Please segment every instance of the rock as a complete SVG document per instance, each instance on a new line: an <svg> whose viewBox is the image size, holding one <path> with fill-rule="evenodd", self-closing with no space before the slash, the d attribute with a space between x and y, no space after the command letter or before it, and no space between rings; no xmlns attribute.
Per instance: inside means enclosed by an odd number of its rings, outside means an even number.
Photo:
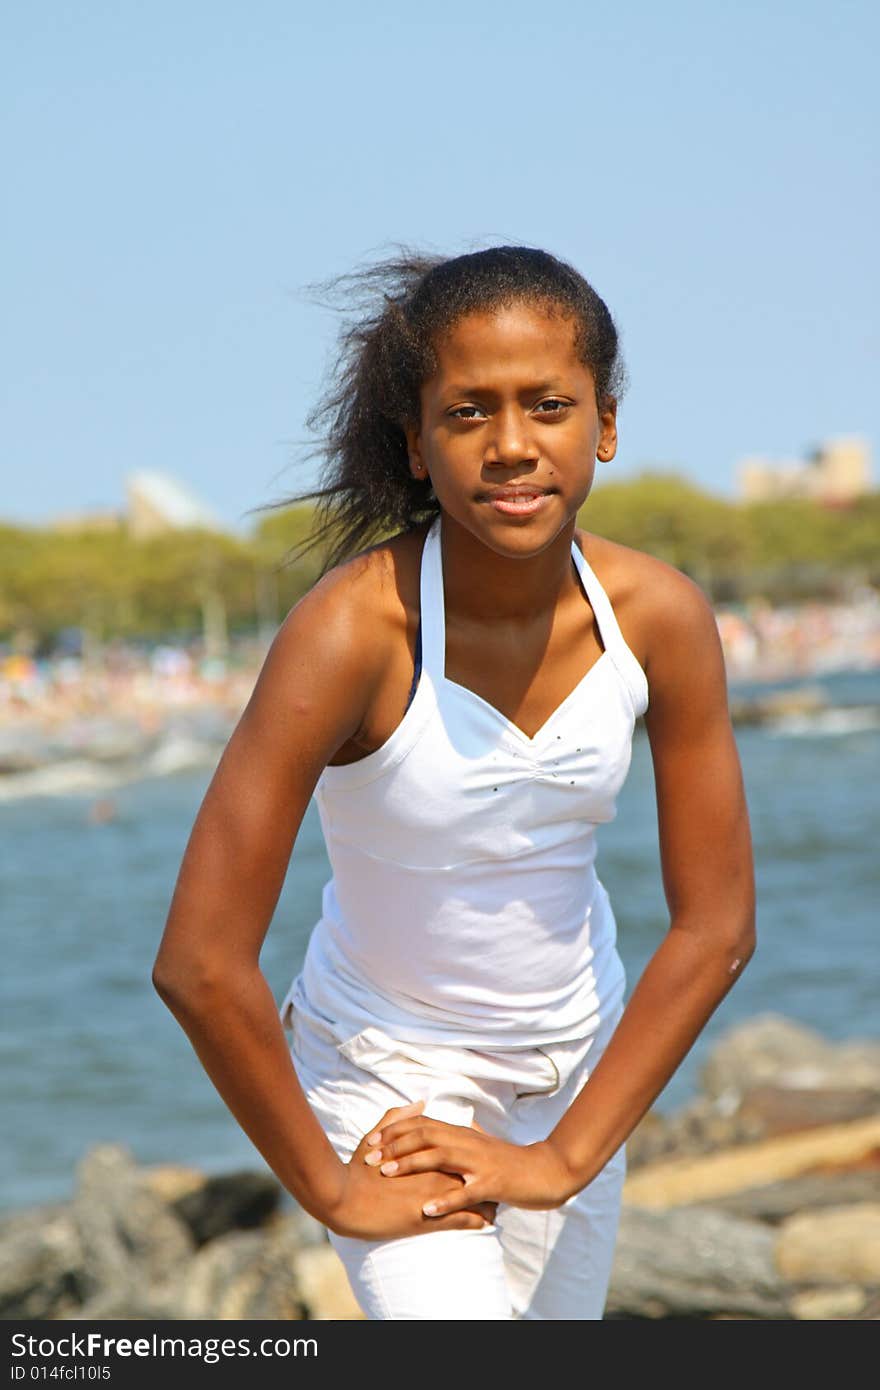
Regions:
<svg viewBox="0 0 880 1390"><path fill-rule="evenodd" d="M740 1116L736 1098L723 1097L715 1099L700 1096L670 1116L659 1116L649 1112L627 1141L627 1161L630 1170L667 1158L699 1155L753 1141L762 1137L763 1126L750 1115Z"/></svg>
<svg viewBox="0 0 880 1390"><path fill-rule="evenodd" d="M874 1285L880 1286L880 1201L799 1214L786 1221L779 1230L775 1250L777 1269L790 1282Z"/></svg>
<svg viewBox="0 0 880 1390"><path fill-rule="evenodd" d="M817 1211L827 1207L875 1200L878 1192L878 1179L875 1171L856 1169L851 1171L810 1174L713 1198L713 1209L775 1225L803 1210Z"/></svg>
<svg viewBox="0 0 880 1390"><path fill-rule="evenodd" d="M780 1137L694 1159L674 1159L649 1165L628 1176L624 1186L623 1200L631 1205L656 1209L710 1201L734 1192L805 1174L820 1168L847 1168L872 1160L880 1144L880 1117Z"/></svg>
<svg viewBox="0 0 880 1390"><path fill-rule="evenodd" d="M56 1317L80 1304L83 1255L79 1232L67 1208L59 1205L38 1207L4 1217L0 1223L0 1319L43 1319Z"/></svg>
<svg viewBox="0 0 880 1390"><path fill-rule="evenodd" d="M230 1231L253 1229L265 1225L280 1207L283 1190L281 1184L270 1174L244 1170L205 1178L197 1185L191 1186L172 1202L172 1210L189 1229L198 1246Z"/></svg>
<svg viewBox="0 0 880 1390"><path fill-rule="evenodd" d="M606 1317L705 1317L720 1315L765 1318L787 1318L789 1314L786 1288L774 1261L774 1234L762 1225L704 1208L659 1213L625 1207L622 1213L606 1308Z"/></svg>
<svg viewBox="0 0 880 1390"><path fill-rule="evenodd" d="M880 1290L874 1290L869 1293L867 1302L860 1312L854 1316L861 1320L880 1320Z"/></svg>
<svg viewBox="0 0 880 1390"><path fill-rule="evenodd" d="M63 1320L100 1321L105 1320L168 1320L178 1317L176 1292L171 1285L159 1289L139 1288L131 1283L118 1288L109 1288L100 1290L84 1303L73 1309L69 1309L58 1315Z"/></svg>
<svg viewBox="0 0 880 1390"><path fill-rule="evenodd" d="M298 1247L303 1249L315 1247L324 1247L328 1245L328 1234L325 1226L290 1199L289 1208L281 1213L274 1224L289 1223L291 1232L295 1237Z"/></svg>
<svg viewBox="0 0 880 1390"><path fill-rule="evenodd" d="M297 1260L300 1255L298 1218L280 1221L268 1235L262 1232L237 1232L220 1237L201 1248L187 1268L177 1316L182 1318L234 1320L241 1319L281 1320L300 1319L307 1315L297 1278Z"/></svg>
<svg viewBox="0 0 880 1390"><path fill-rule="evenodd" d="M734 1117L739 1129L751 1131L755 1137L771 1137L826 1125L843 1123L873 1115L880 1115L880 1089L866 1088L815 1088L763 1085L751 1089L744 1094Z"/></svg>
<svg viewBox="0 0 880 1390"><path fill-rule="evenodd" d="M8 1318L117 1319L239 1318L302 1319L306 1307L299 1293L300 1267L316 1306L337 1310L321 1316L356 1317L325 1256L329 1249L325 1228L291 1200L288 1212L279 1210L283 1191L275 1177L246 1172L207 1178L195 1169L168 1165L141 1171L125 1148L108 1144L90 1150L78 1165L75 1195L67 1206L40 1208L0 1220L0 1316ZM228 1230L231 1222L251 1230Z"/></svg>
<svg viewBox="0 0 880 1390"><path fill-rule="evenodd" d="M295 1271L307 1318L315 1320L345 1320L364 1319L364 1314L354 1297L344 1266L334 1250L329 1244L301 1250L295 1258Z"/></svg>
<svg viewBox="0 0 880 1390"><path fill-rule="evenodd" d="M661 1113L652 1109L647 1112L626 1141L627 1166L630 1171L645 1164L653 1162L668 1153L670 1149L668 1119Z"/></svg>
<svg viewBox="0 0 880 1390"><path fill-rule="evenodd" d="M80 1283L80 1297L85 1304L110 1288L124 1301L130 1295L134 1301L142 1300L144 1288L175 1281L194 1250L194 1241L183 1223L144 1182L129 1152L118 1145L101 1145L90 1151L78 1165L76 1190L70 1211L80 1242L83 1256Z"/></svg>
<svg viewBox="0 0 880 1390"><path fill-rule="evenodd" d="M815 1031L774 1014L763 1014L730 1031L715 1047L701 1071L701 1087L712 1099L730 1095L739 1099L748 1091L767 1084L779 1087L848 1090L863 1088L880 1092L880 1042L830 1043Z"/></svg>
<svg viewBox="0 0 880 1390"><path fill-rule="evenodd" d="M203 1187L206 1181L205 1175L201 1170L183 1165L169 1164L162 1164L141 1169L141 1183L168 1205L172 1205L181 1198Z"/></svg>
<svg viewBox="0 0 880 1390"><path fill-rule="evenodd" d="M855 1285L845 1285L837 1288L810 1290L794 1294L791 1299L791 1308L794 1317L799 1320L829 1320L858 1318L865 1310L868 1302L865 1290Z"/></svg>
<svg viewBox="0 0 880 1390"><path fill-rule="evenodd" d="M664 1159L698 1156L757 1142L775 1136L880 1114L880 1092L864 1089L846 1091L782 1088L762 1086L750 1090L740 1097L728 1091L718 1098L698 1097L670 1116L662 1116L649 1112L627 1141L628 1166L631 1171Z"/></svg>
<svg viewBox="0 0 880 1390"><path fill-rule="evenodd" d="M250 1271L257 1261L265 1238L261 1232L232 1232L202 1247L188 1265L177 1316L186 1319L243 1318L246 1296L244 1289Z"/></svg>

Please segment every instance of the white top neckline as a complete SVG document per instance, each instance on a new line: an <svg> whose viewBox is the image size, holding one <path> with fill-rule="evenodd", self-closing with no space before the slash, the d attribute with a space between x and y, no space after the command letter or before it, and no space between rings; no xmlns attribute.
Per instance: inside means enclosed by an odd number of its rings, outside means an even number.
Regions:
<svg viewBox="0 0 880 1390"><path fill-rule="evenodd" d="M442 551L442 516L438 516L432 524L426 537L422 561L423 571L426 564L433 569L434 605L426 612L424 604L421 612L422 632L423 670L427 668L434 679L439 680L448 688L477 702L528 748L535 750L555 720L585 688L594 674L610 660L624 667L621 672L636 705L643 692L647 703L647 680L643 670L623 637L609 600L595 573L573 537L571 551L583 593L592 608L604 650L537 730L531 736L489 701L470 688L450 679L446 674L446 630ZM430 631L426 642L426 624Z"/></svg>
<svg viewBox="0 0 880 1390"><path fill-rule="evenodd" d="M583 589L593 611L605 650L531 738L497 708L474 691L445 676L445 608L441 540L442 513L430 525L423 544L420 573L420 610L422 649L422 668L415 692L401 720L383 744L370 753L352 763L325 766L318 783L328 786L353 787L368 783L404 758L419 738L436 705L441 689L475 704L496 721L510 741L527 753L536 754L556 721L594 682L598 685L609 666L618 672L637 718L648 708L648 684L646 674L624 639L603 586L573 538L571 551Z"/></svg>

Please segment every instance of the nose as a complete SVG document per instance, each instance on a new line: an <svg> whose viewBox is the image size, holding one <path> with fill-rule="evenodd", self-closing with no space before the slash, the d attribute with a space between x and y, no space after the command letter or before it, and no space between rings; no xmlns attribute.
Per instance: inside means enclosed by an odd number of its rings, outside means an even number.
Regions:
<svg viewBox="0 0 880 1390"><path fill-rule="evenodd" d="M484 455L484 464L499 466L513 466L528 462L538 462L539 453L528 428L528 418L518 406L512 405L497 412L494 417L493 425Z"/></svg>

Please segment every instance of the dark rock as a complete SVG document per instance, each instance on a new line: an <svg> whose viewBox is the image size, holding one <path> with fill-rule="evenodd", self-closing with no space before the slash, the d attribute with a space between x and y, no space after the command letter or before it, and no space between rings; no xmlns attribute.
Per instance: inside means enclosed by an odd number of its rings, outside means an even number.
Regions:
<svg viewBox="0 0 880 1390"><path fill-rule="evenodd" d="M752 1130L764 1139L830 1124L844 1123L880 1113L880 1090L871 1088L824 1088L782 1087L767 1084L750 1089L744 1095L733 1118L738 1128Z"/></svg>
<svg viewBox="0 0 880 1390"><path fill-rule="evenodd" d="M198 1246L234 1230L254 1229L265 1225L279 1209L283 1191L281 1184L272 1175L246 1170L206 1178L201 1186L183 1195L171 1204L171 1209L188 1228Z"/></svg>
<svg viewBox="0 0 880 1390"><path fill-rule="evenodd" d="M696 1318L717 1316L778 1319L791 1317L786 1288L774 1262L775 1235L768 1227L704 1207L679 1208L661 1212L623 1207L605 1316L649 1318L674 1317Z"/></svg>
<svg viewBox="0 0 880 1390"><path fill-rule="evenodd" d="M760 1221L770 1225L777 1225L796 1213L876 1200L880 1186L876 1170L857 1170L822 1174L810 1174L732 1193L712 1199L712 1209L728 1214ZM690 1209L684 1205L679 1210Z"/></svg>

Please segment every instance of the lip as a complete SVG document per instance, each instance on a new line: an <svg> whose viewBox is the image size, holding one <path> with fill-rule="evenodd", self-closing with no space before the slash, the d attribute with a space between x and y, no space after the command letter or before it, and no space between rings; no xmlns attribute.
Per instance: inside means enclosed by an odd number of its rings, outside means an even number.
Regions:
<svg viewBox="0 0 880 1390"><path fill-rule="evenodd" d="M522 485L515 487L499 488L488 494L486 499L495 510L507 515L520 516L530 516L541 510L551 493L539 487Z"/></svg>

